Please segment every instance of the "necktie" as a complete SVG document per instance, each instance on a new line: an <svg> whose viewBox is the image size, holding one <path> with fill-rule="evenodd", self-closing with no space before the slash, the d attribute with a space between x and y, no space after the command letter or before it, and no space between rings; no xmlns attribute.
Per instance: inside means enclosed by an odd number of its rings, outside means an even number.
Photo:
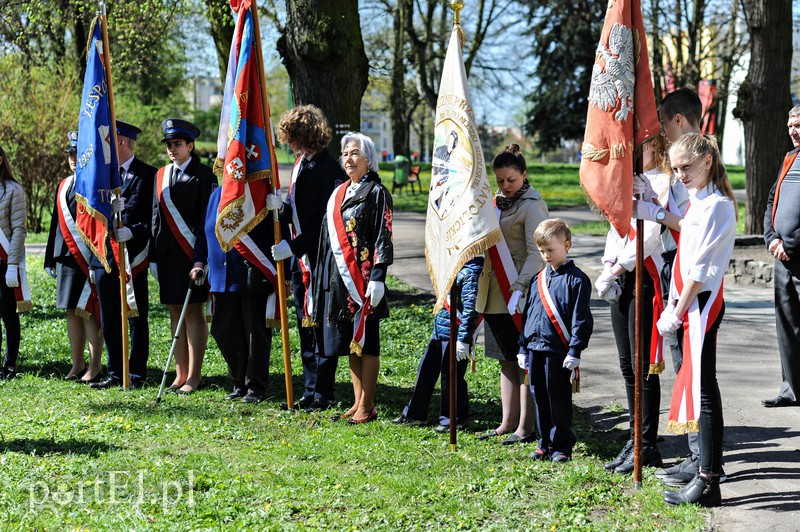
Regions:
<svg viewBox="0 0 800 532"><path fill-rule="evenodd" d="M126 179L127 175L127 173L124 167L120 165L119 170L120 179L123 181Z"/></svg>

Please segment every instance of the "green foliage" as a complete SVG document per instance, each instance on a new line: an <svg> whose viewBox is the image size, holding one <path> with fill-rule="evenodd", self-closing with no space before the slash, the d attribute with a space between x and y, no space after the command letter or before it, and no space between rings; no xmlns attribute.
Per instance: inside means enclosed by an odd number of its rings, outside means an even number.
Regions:
<svg viewBox="0 0 800 532"><path fill-rule="evenodd" d="M284 395L280 341L273 342L269 400L253 406L222 399L230 385L221 355L211 340L204 368L206 386L191 396L166 395L159 406L153 404L169 344L168 315L160 304L152 307L149 386L143 389L95 391L60 379L69 367L69 349L62 312L53 307L55 282L43 273L41 257L31 256L28 264L36 309L23 315L22 373L16 380L0 382L0 485L0 509L5 529L175 530L224 529L282 530L291 529L430 529L551 530L603 529L694 530L705 527L704 511L696 506L668 507L661 501L662 484L646 470L642 490L631 490L629 477L605 472L600 464L614 454L620 436L595 431L587 423L588 415L576 410L576 426L579 442L574 461L568 464L534 463L527 458L531 446L504 447L495 442L480 442L469 432L459 432L457 451L450 451L447 438L428 429L397 426L390 424L410 395L419 358L432 330L431 303L390 278L392 317L381 324L384 346L377 394L381 418L376 422L357 427L329 420L330 412L309 415L278 410ZM477 372L468 374L475 431L493 427L500 417L497 364L478 353ZM338 368L336 394L346 409L352 395L346 360ZM294 357L295 391L301 386L299 357ZM292 353L299 352L295 326L290 325ZM435 394L431 411L438 411L439 396Z"/></svg>

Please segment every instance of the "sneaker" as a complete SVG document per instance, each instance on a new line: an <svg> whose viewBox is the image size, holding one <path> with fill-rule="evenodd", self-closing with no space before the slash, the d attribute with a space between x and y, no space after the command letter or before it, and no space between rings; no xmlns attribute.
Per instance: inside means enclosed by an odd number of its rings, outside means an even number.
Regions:
<svg viewBox="0 0 800 532"><path fill-rule="evenodd" d="M660 452L657 447L643 447L641 453L641 462L643 467L660 467L662 464L662 460ZM626 474L631 473L634 469L634 462L635 454L632 449L625 461L614 469L614 472L620 474Z"/></svg>
<svg viewBox="0 0 800 532"><path fill-rule="evenodd" d="M548 460L550 457L548 453L540 448L535 449L529 456L532 460L537 461Z"/></svg>
<svg viewBox="0 0 800 532"><path fill-rule="evenodd" d="M553 452L551 457L551 461L557 463L563 463L567 462L571 460L571 457L566 454L561 452L556 451L554 452Z"/></svg>
<svg viewBox="0 0 800 532"><path fill-rule="evenodd" d="M623 463L633 451L633 439L629 439L624 446L613 460L607 463L603 466L605 470L612 471Z"/></svg>
<svg viewBox="0 0 800 532"><path fill-rule="evenodd" d="M404 415L400 415L400 416L392 420L391 423L396 424L400 424L415 427L421 426L426 423L423 421L408 417Z"/></svg>
<svg viewBox="0 0 800 532"><path fill-rule="evenodd" d="M699 468L699 458L688 457L687 459L673 467L656 471L656 476L662 480L666 485L677 487L684 486L690 482L697 475Z"/></svg>

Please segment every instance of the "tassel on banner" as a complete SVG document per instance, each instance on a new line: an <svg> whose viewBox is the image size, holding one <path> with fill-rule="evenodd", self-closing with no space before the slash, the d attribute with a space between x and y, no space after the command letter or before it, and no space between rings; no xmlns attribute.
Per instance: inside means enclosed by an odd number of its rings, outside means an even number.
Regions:
<svg viewBox="0 0 800 532"><path fill-rule="evenodd" d="M581 388L580 377L580 368L578 367L573 370L571 375L570 380L572 387L572 393L580 393Z"/></svg>

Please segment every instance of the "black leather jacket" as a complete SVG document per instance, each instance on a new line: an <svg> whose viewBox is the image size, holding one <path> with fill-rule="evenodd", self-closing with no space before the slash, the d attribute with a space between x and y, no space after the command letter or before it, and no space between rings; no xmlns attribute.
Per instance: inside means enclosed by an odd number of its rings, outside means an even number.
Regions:
<svg viewBox="0 0 800 532"><path fill-rule="evenodd" d="M350 244L355 248L359 267L366 284L369 280L385 282L387 268L393 261L392 226L392 198L387 189L382 185L377 173L370 172L364 179L355 195L343 202L341 209ZM340 322L345 321L353 322L355 307L342 279L331 251L329 235L326 216L323 220L318 256L322 262L315 273L314 282L315 312L314 319L316 323L323 324L324 305L327 305L329 319ZM367 319L374 319L388 318L389 311L385 296ZM342 186L349 186L351 182L347 181Z"/></svg>

